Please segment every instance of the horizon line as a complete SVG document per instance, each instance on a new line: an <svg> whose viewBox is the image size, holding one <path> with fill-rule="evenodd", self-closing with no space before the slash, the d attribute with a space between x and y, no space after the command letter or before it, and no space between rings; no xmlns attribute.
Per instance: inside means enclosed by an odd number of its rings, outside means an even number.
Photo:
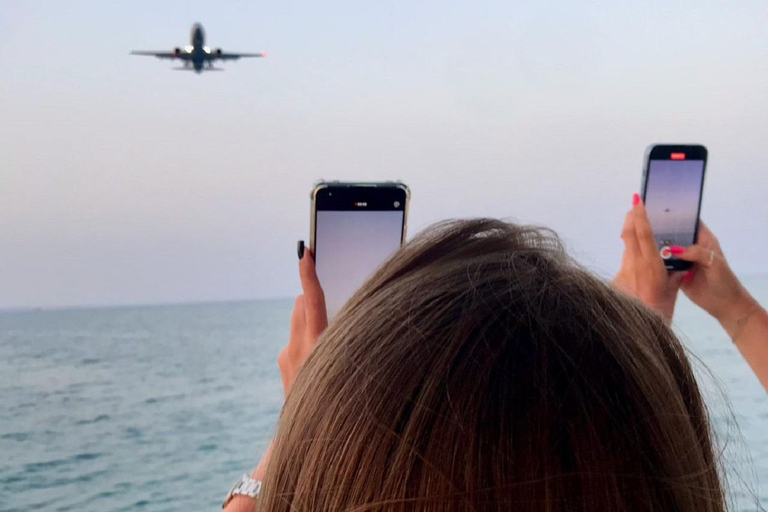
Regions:
<svg viewBox="0 0 768 512"><path fill-rule="evenodd" d="M270 301L291 300L295 296L259 297L222 299L180 300L175 302L171 301L145 302L134 302L103 304L81 304L46 306L0 306L0 314L11 313L40 312L58 312L80 310L118 309L185 306L206 305ZM741 280L752 278L768 278L768 271L752 272L736 275Z"/></svg>
<svg viewBox="0 0 768 512"><path fill-rule="evenodd" d="M176 302L167 301L149 302L134 302L103 304L80 304L48 306L16 306L0 307L0 314L13 313L56 312L87 310L121 309L188 306L226 304L273 301L288 300L295 298L291 296L277 297L234 298L230 299L190 300L183 300Z"/></svg>

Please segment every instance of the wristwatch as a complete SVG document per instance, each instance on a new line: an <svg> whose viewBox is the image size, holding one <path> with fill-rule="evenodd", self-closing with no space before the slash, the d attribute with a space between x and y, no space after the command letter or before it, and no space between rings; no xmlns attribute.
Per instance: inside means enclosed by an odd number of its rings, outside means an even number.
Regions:
<svg viewBox="0 0 768 512"><path fill-rule="evenodd" d="M244 495L256 499L260 492L262 484L261 480L255 480L245 473L233 486L227 495L221 507L225 508L234 497L238 495Z"/></svg>

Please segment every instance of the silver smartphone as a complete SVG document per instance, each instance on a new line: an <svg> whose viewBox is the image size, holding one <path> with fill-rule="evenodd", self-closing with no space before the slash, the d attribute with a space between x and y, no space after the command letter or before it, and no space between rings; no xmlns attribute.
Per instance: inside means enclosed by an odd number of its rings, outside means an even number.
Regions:
<svg viewBox="0 0 768 512"><path fill-rule="evenodd" d="M405 184L398 182L362 183L324 181L317 184L311 191L311 221L310 248L314 256L318 277L324 290L329 320L334 317L352 295L379 266L402 245L406 235L410 191Z"/></svg>

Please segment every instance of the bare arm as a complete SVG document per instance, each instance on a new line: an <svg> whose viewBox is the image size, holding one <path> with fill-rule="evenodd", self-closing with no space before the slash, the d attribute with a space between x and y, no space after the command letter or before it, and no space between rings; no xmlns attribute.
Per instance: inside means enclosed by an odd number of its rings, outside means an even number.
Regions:
<svg viewBox="0 0 768 512"><path fill-rule="evenodd" d="M757 301L747 294L733 309L721 316L718 320L731 339L754 372L765 389L768 391L768 312Z"/></svg>
<svg viewBox="0 0 768 512"><path fill-rule="evenodd" d="M694 263L693 268L686 274L681 288L689 299L718 320L754 372L765 389L768 390L768 313L748 292L730 268L717 239L704 223L700 221L697 245L686 247L670 246L671 250L676 257Z"/></svg>
<svg viewBox="0 0 768 512"><path fill-rule="evenodd" d="M688 273L666 271L657 251L645 210L639 196L634 194L632 207L626 216L621 235L625 245L620 270L612 282L616 287L637 298L669 320L672 316L679 286L691 301L706 311L717 320L728 334L763 386L768 391L768 313L746 290L730 268L717 239L703 222L699 222L698 243L688 247L670 246L670 250L677 258L695 263Z"/></svg>

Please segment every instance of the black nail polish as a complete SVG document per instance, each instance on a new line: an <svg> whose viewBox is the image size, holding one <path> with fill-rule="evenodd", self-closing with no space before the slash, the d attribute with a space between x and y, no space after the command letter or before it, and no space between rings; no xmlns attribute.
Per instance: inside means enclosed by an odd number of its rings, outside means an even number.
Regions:
<svg viewBox="0 0 768 512"><path fill-rule="evenodd" d="M301 260L303 257L305 250L305 245L303 240L299 240L297 246L298 259Z"/></svg>

